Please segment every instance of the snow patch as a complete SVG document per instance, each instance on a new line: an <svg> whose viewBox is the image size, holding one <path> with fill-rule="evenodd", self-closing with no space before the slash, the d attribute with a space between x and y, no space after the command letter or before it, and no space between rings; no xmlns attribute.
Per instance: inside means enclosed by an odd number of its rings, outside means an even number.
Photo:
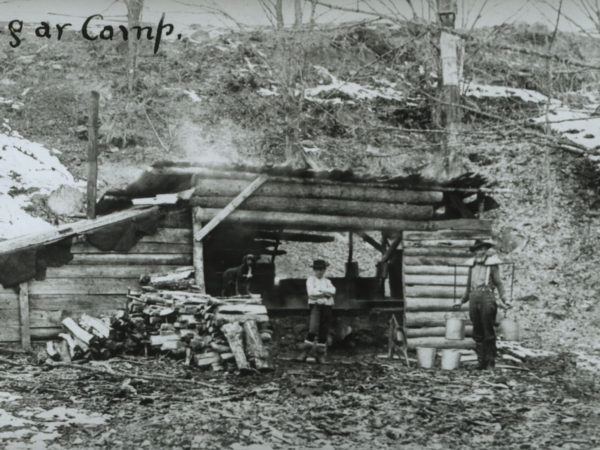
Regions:
<svg viewBox="0 0 600 450"><path fill-rule="evenodd" d="M199 97L195 91L191 90L184 90L183 92L194 102L198 103L201 102L201 98Z"/></svg>
<svg viewBox="0 0 600 450"><path fill-rule="evenodd" d="M352 100L346 100L349 98L359 100L372 100L378 98L389 100L400 101L404 100L402 93L396 89L394 84L389 82L383 83L379 79L378 81L382 84L388 85L384 87L376 87L366 86L353 82L340 80L322 66L314 66L320 75L331 80L329 84L322 85L311 88L305 89L304 94L306 99L314 102L338 104L345 103L353 103Z"/></svg>
<svg viewBox="0 0 600 450"><path fill-rule="evenodd" d="M600 117L592 116L591 111L577 110L572 110L565 106L549 110L548 119L552 130L560 133L566 138L577 144L581 145L589 149L594 149L600 146ZM543 124L546 120L545 115L534 119L534 122Z"/></svg>
<svg viewBox="0 0 600 450"><path fill-rule="evenodd" d="M48 223L41 219L30 216L24 209L31 204L32 197L36 195L46 195L63 185L78 187L73 177L52 152L40 144L27 140L14 131L4 134L0 134L0 209L2 213L0 217L0 239L6 239L25 234L48 230L52 228ZM10 128L5 121L5 128Z"/></svg>
<svg viewBox="0 0 600 450"><path fill-rule="evenodd" d="M304 91L296 90L295 94L298 96L303 94L305 99L316 103L329 104L354 104L356 100L368 100L381 99L397 101L405 101L403 93L396 88L396 84L384 79L378 78L372 80L382 86L369 86L347 81L340 80L323 67L319 66L315 66L315 68L323 78L329 81L328 84L319 85L315 87L307 88ZM258 91L259 95L267 97L280 95L276 90L261 88Z"/></svg>
<svg viewBox="0 0 600 450"><path fill-rule="evenodd" d="M480 84L476 83L468 83L463 89L464 95L467 96L477 98L501 98L509 97L518 98L523 101L539 104L548 102L548 97L538 92L533 90ZM558 105L561 103L556 100L551 98L551 104Z"/></svg>

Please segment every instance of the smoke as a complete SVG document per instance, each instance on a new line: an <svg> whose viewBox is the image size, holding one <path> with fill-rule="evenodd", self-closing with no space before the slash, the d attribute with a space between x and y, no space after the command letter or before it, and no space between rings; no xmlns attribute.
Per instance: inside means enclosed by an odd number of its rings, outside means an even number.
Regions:
<svg viewBox="0 0 600 450"><path fill-rule="evenodd" d="M215 125L208 127L204 127L194 123L188 119L184 119L177 128L174 134L174 148L177 154L181 155L186 161L205 164L222 164L233 163L240 159L240 145L244 140L245 131L229 120L225 120Z"/></svg>

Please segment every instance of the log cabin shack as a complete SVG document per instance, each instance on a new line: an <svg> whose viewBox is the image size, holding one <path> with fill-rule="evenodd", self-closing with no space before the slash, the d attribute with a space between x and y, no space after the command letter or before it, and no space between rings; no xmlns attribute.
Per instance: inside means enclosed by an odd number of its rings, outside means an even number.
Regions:
<svg viewBox="0 0 600 450"><path fill-rule="evenodd" d="M54 338L61 330L61 321L65 316L76 318L82 314L102 315L126 308L128 291L139 289L140 275L167 272L186 266L194 266L196 285L210 295L221 296L223 270L238 265L246 253L261 255L250 290L261 295L273 323L281 325L281 334L293 333L292 339L302 339L306 323L307 306L305 284L308 266L299 268L297 277L275 280L277 257L284 253L282 242L326 243L333 239L328 232L350 233L345 275L331 278L337 289L334 311L342 338L362 328L369 328L385 340L389 316L394 313L406 329L409 348L419 346L463 348L471 346L471 340L446 342L443 325L454 298L464 294L468 268L463 265L469 257L468 247L478 238L491 237L491 222L479 219L480 213L498 206L486 192L486 179L470 173L443 184L413 176L388 179L362 178L346 171L317 171L237 166L202 166L185 163L157 162L124 190L107 192L97 204L97 218L58 226L55 230L0 242L0 296L1 312L0 341L30 347L30 341ZM361 239L377 250L375 276L362 277L353 258L353 242Z"/></svg>

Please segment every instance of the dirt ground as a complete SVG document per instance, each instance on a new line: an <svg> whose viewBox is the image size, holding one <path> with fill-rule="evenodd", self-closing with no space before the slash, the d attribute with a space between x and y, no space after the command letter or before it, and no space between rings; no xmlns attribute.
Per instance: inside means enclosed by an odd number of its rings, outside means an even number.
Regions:
<svg viewBox="0 0 600 450"><path fill-rule="evenodd" d="M519 370L512 369L478 372L470 364L456 371L424 370L379 358L375 353L343 354L336 350L330 363L325 365L291 362L288 354L279 354L274 360L276 369L272 373L243 376L190 369L171 359L117 358L101 363L85 364L79 369L38 365L22 356L2 357L0 391L1 446L8 449L35 448L63 449L96 448L127 449L147 448L316 449L425 448L441 449L454 448L587 449L600 446L600 387L590 373L578 371L572 359L565 354L548 358L531 360ZM114 375L93 372L89 370L112 371Z"/></svg>

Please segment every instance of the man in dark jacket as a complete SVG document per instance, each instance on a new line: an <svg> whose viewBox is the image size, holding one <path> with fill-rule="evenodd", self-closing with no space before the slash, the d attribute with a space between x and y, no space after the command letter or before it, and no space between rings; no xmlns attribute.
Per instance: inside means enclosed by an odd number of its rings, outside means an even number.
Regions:
<svg viewBox="0 0 600 450"><path fill-rule="evenodd" d="M501 261L496 255L489 252L494 244L488 240L476 240L470 249L475 255L466 263L470 266L466 291L461 302L453 304L455 309L460 309L462 303L469 301L469 313L473 328L473 337L475 341L478 360L478 369L495 368L496 346L496 336L494 326L496 321L497 307L504 309L509 309L501 279L499 265ZM493 288L497 288L500 299L497 303Z"/></svg>

